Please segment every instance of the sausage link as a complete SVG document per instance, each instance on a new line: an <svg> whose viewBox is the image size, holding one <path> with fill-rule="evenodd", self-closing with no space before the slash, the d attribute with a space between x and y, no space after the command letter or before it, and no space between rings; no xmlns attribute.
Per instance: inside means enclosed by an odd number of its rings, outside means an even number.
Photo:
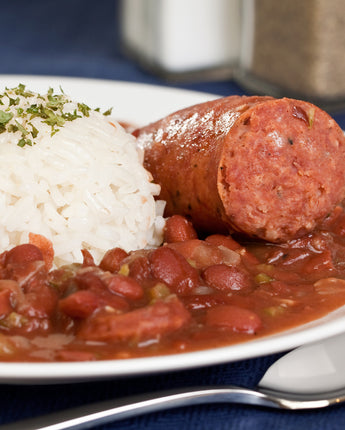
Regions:
<svg viewBox="0 0 345 430"><path fill-rule="evenodd" d="M208 233L236 231L251 237L273 242L285 242L311 231L332 211L336 204L343 200L345 193L345 139L342 130L328 114L309 102L285 98L230 96L183 109L134 132L140 146L144 151L144 165L152 173L154 181L161 185L161 198L167 202L165 215L179 214L191 218L195 227Z"/></svg>

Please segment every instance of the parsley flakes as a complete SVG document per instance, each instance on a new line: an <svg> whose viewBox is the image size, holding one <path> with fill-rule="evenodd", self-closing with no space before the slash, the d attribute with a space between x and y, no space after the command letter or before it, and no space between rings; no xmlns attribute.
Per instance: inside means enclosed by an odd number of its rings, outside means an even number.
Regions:
<svg viewBox="0 0 345 430"><path fill-rule="evenodd" d="M26 90L26 85L20 84L16 87L11 89L6 88L5 92L0 95L0 104L2 109L0 111L0 133L6 132L17 133L20 135L17 145L20 147L31 146L35 143L34 139L38 136L39 131L32 123L33 119L38 118L44 123L51 127L51 136L58 132L64 125L66 121L72 121L78 118L89 117L91 108L83 103L78 103L73 112L64 111L65 105L71 102L61 89L61 94L54 94L54 90L50 87L46 95L42 95ZM108 116L111 112L111 108L103 114Z"/></svg>

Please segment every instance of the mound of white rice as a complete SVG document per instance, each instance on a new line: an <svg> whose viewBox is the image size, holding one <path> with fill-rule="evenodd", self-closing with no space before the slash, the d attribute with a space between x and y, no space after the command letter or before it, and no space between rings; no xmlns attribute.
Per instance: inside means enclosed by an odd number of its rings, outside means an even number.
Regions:
<svg viewBox="0 0 345 430"><path fill-rule="evenodd" d="M161 244L164 221L162 215L164 204L153 199L159 192L159 186L151 182L149 173L142 167L142 159L136 148L135 138L127 132L117 123L101 113L81 104L70 102L64 94L54 95L51 89L46 95L35 94L20 84L16 89L7 90L0 95L0 202L0 252L19 244L28 242L28 233L40 234L51 240L55 251L54 263L58 266L81 261L81 249L88 249L98 263L107 250L118 246L128 251Z"/></svg>

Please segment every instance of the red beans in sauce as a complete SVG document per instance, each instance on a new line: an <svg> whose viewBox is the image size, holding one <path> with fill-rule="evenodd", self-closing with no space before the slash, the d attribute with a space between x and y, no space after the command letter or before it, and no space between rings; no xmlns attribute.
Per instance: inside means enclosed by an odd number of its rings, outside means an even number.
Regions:
<svg viewBox="0 0 345 430"><path fill-rule="evenodd" d="M265 243L244 243L232 237L216 234L203 239L197 237L193 226L183 217L173 217L168 220L165 232L165 242L160 248L140 250L128 253L117 247L108 251L98 266L88 251L82 249L83 263L49 270L44 262L44 250L34 245L21 245L0 255L0 361L56 361L113 359L175 353L215 347L247 341L284 330L320 317L345 303L345 215L340 207L324 224L323 228L300 239L277 245Z"/></svg>

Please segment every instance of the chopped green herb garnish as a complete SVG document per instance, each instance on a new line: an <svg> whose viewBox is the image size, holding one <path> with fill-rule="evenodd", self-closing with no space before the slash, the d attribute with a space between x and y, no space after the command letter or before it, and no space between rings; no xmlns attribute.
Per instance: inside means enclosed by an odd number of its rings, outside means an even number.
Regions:
<svg viewBox="0 0 345 430"><path fill-rule="evenodd" d="M27 135L29 132L16 120L15 119L15 123L17 127L17 130L21 132L23 136Z"/></svg>
<svg viewBox="0 0 345 430"><path fill-rule="evenodd" d="M112 108L109 109L103 113L104 116L108 116L111 115L112 111Z"/></svg>
<svg viewBox="0 0 345 430"><path fill-rule="evenodd" d="M76 108L72 112L69 105L65 110L65 105L72 103L60 87L61 94L55 94L53 88L50 88L45 95L38 94L27 90L25 84L20 84L16 87L11 89L7 88L0 96L0 105L4 106L3 110L0 110L0 133L6 132L17 133L21 133L17 145L23 147L27 145L31 146L35 143L34 139L39 135L39 131L33 123L33 120L37 121L37 119L51 127L51 136L55 135L64 125L66 121L73 121L78 118L89 117L92 109L84 103L78 103ZM102 115L110 115L113 109L109 109ZM35 97L35 100L25 100ZM99 108L93 110L99 112Z"/></svg>
<svg viewBox="0 0 345 430"><path fill-rule="evenodd" d="M7 129L9 132L13 132L14 133L18 131L18 129L17 125L13 124L9 124L7 128Z"/></svg>
<svg viewBox="0 0 345 430"><path fill-rule="evenodd" d="M84 116L88 117L89 115L89 113L91 109L86 104L82 103L78 103L78 109Z"/></svg>
<svg viewBox="0 0 345 430"><path fill-rule="evenodd" d="M39 110L37 104L33 104L28 108L27 107L26 112L31 114L33 115L37 115L39 114Z"/></svg>
<svg viewBox="0 0 345 430"><path fill-rule="evenodd" d="M7 112L0 110L0 133L2 133L6 131L6 126L8 122L12 119L13 115L11 112Z"/></svg>
<svg viewBox="0 0 345 430"><path fill-rule="evenodd" d="M16 105L18 105L20 101L20 99L18 96L16 99L9 97L9 106Z"/></svg>
<svg viewBox="0 0 345 430"><path fill-rule="evenodd" d="M10 112L5 112L1 110L0 111L0 124L3 125L7 124L12 118L13 116L14 115Z"/></svg>
<svg viewBox="0 0 345 430"><path fill-rule="evenodd" d="M47 109L43 109L45 119L43 122L53 127L56 126L63 126L65 122L64 118L60 115L56 114L51 110Z"/></svg>
<svg viewBox="0 0 345 430"><path fill-rule="evenodd" d="M34 96L34 93L33 93L29 91L25 91L25 85L21 84L19 84L18 87L13 89L13 90L17 96L18 95L25 97L25 98Z"/></svg>
<svg viewBox="0 0 345 430"><path fill-rule="evenodd" d="M63 114L63 118L67 121L72 121L78 118L81 118L82 116L77 114L77 110L75 109L73 113L65 113Z"/></svg>
<svg viewBox="0 0 345 430"><path fill-rule="evenodd" d="M20 147L24 147L26 145L32 146L32 141L29 139L21 138L18 143L17 145Z"/></svg>
<svg viewBox="0 0 345 430"><path fill-rule="evenodd" d="M29 123L30 127L31 125L32 131L31 129L31 134L33 138L36 138L38 134L38 130L37 129L33 124Z"/></svg>

